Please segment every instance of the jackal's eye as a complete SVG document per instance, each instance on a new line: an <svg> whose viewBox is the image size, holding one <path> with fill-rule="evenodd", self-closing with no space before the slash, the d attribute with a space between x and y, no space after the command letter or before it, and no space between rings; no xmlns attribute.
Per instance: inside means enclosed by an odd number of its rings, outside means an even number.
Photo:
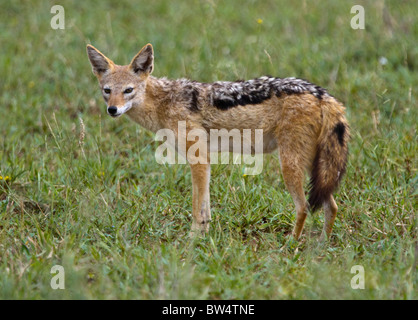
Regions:
<svg viewBox="0 0 418 320"><path fill-rule="evenodd" d="M111 93L111 89L107 88L105 88L104 91L106 94L110 94Z"/></svg>
<svg viewBox="0 0 418 320"><path fill-rule="evenodd" d="M128 88L124 90L124 94L128 94L132 92L133 90L133 88Z"/></svg>

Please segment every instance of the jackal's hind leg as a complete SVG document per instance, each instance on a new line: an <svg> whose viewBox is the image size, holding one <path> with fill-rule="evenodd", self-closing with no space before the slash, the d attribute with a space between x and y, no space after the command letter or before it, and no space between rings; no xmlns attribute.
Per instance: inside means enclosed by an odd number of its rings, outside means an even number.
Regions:
<svg viewBox="0 0 418 320"><path fill-rule="evenodd" d="M283 150L283 148L280 152L280 159L283 178L286 186L294 202L296 209L296 222L293 230L292 235L295 239L299 238L302 232L307 214L307 204L305 196L303 187L304 177L304 167L301 161L296 156L292 156L292 152L288 150Z"/></svg>
<svg viewBox="0 0 418 320"><path fill-rule="evenodd" d="M331 195L329 199L329 200L324 202L324 213L325 219L322 233L320 237L320 241L324 241L326 239L330 237L334 223L336 216L338 208L332 195Z"/></svg>

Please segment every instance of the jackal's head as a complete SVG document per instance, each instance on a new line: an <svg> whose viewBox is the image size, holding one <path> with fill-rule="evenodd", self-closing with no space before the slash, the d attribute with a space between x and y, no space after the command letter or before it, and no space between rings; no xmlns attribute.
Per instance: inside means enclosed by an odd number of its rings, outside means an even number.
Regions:
<svg viewBox="0 0 418 320"><path fill-rule="evenodd" d="M87 53L94 73L98 79L104 99L107 105L107 113L113 117L117 117L140 105L144 99L146 85L148 77L153 72L153 49L151 44L147 44L132 60L130 64L125 66L120 66L116 64L91 45L87 45Z"/></svg>

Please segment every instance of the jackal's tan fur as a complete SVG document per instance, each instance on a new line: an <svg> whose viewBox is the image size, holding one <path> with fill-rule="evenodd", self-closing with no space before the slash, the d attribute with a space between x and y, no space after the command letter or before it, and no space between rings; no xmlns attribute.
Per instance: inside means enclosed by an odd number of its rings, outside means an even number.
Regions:
<svg viewBox="0 0 418 320"><path fill-rule="evenodd" d="M283 177L296 206L296 223L292 233L295 238L299 238L303 228L308 209L316 209L323 205L325 213L325 222L321 239L331 234L337 211L337 206L332 195L345 171L348 151L349 129L344 113L343 105L321 88L301 79L263 77L247 81L229 82L201 83L184 79L174 80L161 79L151 76L154 66L153 48L149 43L137 54L128 66L118 66L92 46L87 46L88 55L93 68L93 72L98 78L110 115L117 116L125 113L145 128L155 132L160 129L172 129L177 135L178 121L186 121L187 130L198 128L208 131L212 129L263 129L263 152L270 152L278 148ZM210 164L192 164L193 204L193 218L192 231L208 231L211 216L209 194ZM306 201L303 187L305 170L311 175L310 195L309 202ZM208 159L208 155L200 155ZM193 143L188 143L186 149Z"/></svg>

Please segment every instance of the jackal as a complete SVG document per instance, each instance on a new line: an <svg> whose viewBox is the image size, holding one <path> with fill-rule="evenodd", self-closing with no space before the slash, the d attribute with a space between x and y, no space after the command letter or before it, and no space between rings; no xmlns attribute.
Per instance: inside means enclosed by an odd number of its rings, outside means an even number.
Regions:
<svg viewBox="0 0 418 320"><path fill-rule="evenodd" d="M278 78L265 76L247 81L202 83L185 79L170 80L151 76L154 66L154 57L152 44L146 44L132 60L130 64L125 66L118 66L90 44L86 48L93 72L97 76L109 116L117 117L125 113L132 119L147 129L155 132L162 128L170 129L177 133L178 121L185 121L187 130L200 129L207 132L211 129L263 129L263 152L268 153L278 149L283 179L296 207L296 221L292 234L296 240L300 237L308 210L315 211L324 205L325 219L321 239L328 237L331 233L337 211L337 206L332 195L339 184L346 169L348 151L349 129L344 106L324 89L305 80L294 78ZM199 154L208 161L191 164L193 197L192 216L193 214L192 234L208 231L211 217L209 189L210 171L209 158L207 154ZM305 172L310 173L309 198L307 203L303 187ZM191 147L191 142L186 142L186 150Z"/></svg>

